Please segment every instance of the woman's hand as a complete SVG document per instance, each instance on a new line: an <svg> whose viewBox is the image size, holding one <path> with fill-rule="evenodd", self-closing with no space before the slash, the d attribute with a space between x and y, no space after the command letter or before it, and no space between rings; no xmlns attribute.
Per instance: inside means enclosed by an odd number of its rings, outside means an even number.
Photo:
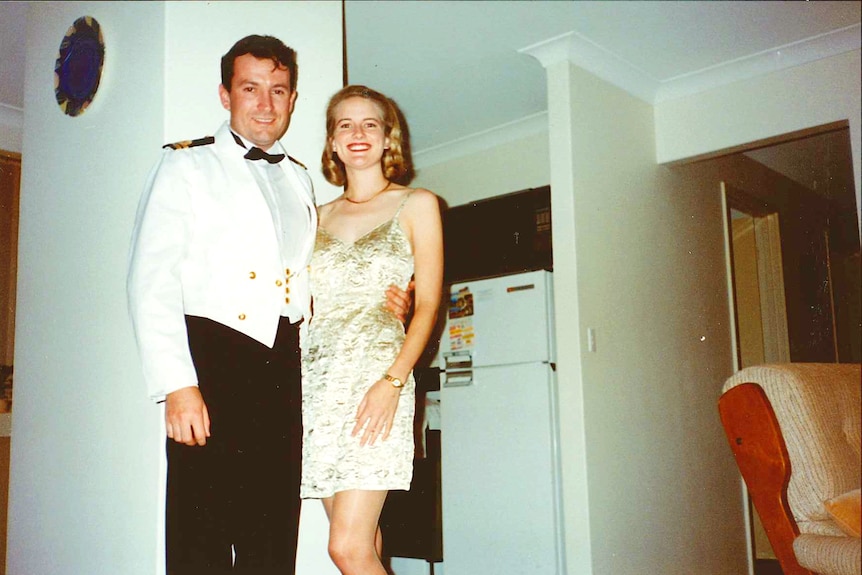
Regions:
<svg viewBox="0 0 862 575"><path fill-rule="evenodd" d="M390 434L399 400L401 389L394 387L388 380L380 379L368 390L359 406L356 417L356 423L351 435L355 436L362 432L360 445L373 445L378 437L385 441Z"/></svg>

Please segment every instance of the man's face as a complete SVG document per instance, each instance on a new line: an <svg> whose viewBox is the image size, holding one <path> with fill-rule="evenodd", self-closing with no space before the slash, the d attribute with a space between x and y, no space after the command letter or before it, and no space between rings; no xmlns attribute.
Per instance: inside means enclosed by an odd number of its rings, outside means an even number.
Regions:
<svg viewBox="0 0 862 575"><path fill-rule="evenodd" d="M236 57L234 64L234 73L229 91L223 86L219 85L219 93L222 104L230 113L230 126L235 132L262 149L267 150L286 133L293 110L297 93L290 91L290 73L286 67L275 68L271 59L259 59L249 54Z"/></svg>

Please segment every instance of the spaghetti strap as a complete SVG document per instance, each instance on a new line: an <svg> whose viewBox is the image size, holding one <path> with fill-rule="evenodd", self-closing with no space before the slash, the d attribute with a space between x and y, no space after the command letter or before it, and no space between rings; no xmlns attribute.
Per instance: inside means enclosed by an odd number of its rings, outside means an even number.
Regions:
<svg viewBox="0 0 862 575"><path fill-rule="evenodd" d="M415 190L411 189L410 191L406 193L404 197L401 201L394 215L393 216L393 220L398 218L404 206L408 200Z"/></svg>

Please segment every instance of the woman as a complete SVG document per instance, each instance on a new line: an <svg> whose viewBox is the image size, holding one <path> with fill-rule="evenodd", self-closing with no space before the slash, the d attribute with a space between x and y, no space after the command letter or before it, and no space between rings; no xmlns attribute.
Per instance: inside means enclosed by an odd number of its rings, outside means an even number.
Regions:
<svg viewBox="0 0 862 575"><path fill-rule="evenodd" d="M347 86L332 97L327 109L327 138L322 160L324 175L332 184L346 186L342 196L319 208L319 224L310 277L314 308L303 360L303 469L302 498L321 498L330 521L329 553L343 575L387 575L380 559L383 546L377 522L389 489L409 490L414 452L413 438L414 382L411 372L433 329L441 293L443 269L442 230L437 196L425 189L411 189L396 183L409 169L402 152L402 131L394 105L386 96L363 86ZM406 334L400 321L384 308L384 290L393 283L404 290L413 277L415 310Z"/></svg>

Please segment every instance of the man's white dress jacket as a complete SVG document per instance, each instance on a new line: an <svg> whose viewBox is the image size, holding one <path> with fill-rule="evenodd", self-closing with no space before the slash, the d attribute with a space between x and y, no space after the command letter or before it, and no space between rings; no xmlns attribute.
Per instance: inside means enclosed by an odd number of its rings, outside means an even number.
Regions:
<svg viewBox="0 0 862 575"><path fill-rule="evenodd" d="M151 174L139 207L133 236L127 285L130 311L150 397L158 401L177 389L198 384L188 345L185 315L207 317L272 347L286 298L301 305L304 316L309 318L308 264L313 250L317 218L311 181L304 167L288 159L276 164L284 173L288 189L280 192L297 194L308 217L307 232L298 246L284 246L283 235L274 222L291 219L273 214L241 146L237 144L226 122L215 135L214 142L165 152ZM279 142L269 152L281 152Z"/></svg>

